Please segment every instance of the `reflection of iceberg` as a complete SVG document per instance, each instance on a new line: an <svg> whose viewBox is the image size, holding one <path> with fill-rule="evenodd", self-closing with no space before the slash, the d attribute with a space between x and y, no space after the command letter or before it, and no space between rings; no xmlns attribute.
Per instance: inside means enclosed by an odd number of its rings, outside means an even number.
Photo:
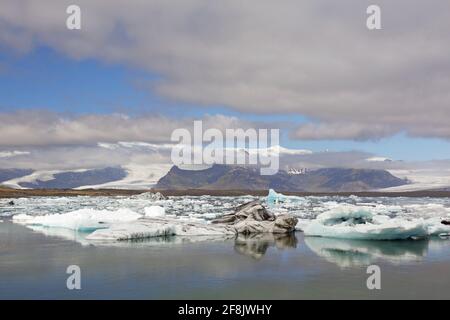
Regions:
<svg viewBox="0 0 450 320"><path fill-rule="evenodd" d="M62 239L76 242L84 246L118 247L135 248L168 245L175 245L199 242L207 242L224 241L234 239L235 235L224 234L218 235L201 235L193 237L191 236L166 236L146 238L141 238L124 241L93 240L87 238L89 233L72 230L65 228L51 228L35 225L28 225L27 228L49 237L57 237Z"/></svg>
<svg viewBox="0 0 450 320"><path fill-rule="evenodd" d="M378 260L382 260L394 263L401 263L419 261L426 256L428 249L428 240L406 241L376 241L354 240L334 239L313 237L305 238L305 243L313 252L330 262L342 267L366 266L371 264Z"/></svg>
<svg viewBox="0 0 450 320"><path fill-rule="evenodd" d="M290 202L296 202L303 201L305 200L301 197L295 196L287 196L280 193L278 193L272 189L270 189L267 198L267 203L270 205L274 205L279 203Z"/></svg>
<svg viewBox="0 0 450 320"><path fill-rule="evenodd" d="M261 259L264 255L269 247L274 246L278 249L296 248L297 244L297 239L293 233L289 234L273 234L268 233L264 234L253 234L249 235L239 234L236 238L234 248L238 253L251 257L255 259Z"/></svg>
<svg viewBox="0 0 450 320"><path fill-rule="evenodd" d="M303 229L305 236L314 236L344 239L373 240L395 240L427 237L429 233L428 226L423 219L408 220L401 218L392 218L382 215L373 215L368 208L344 204L334 210L331 210L321 214Z"/></svg>
<svg viewBox="0 0 450 320"><path fill-rule="evenodd" d="M202 236L174 236L160 237L144 238L122 241L112 241L92 240L88 240L90 245L101 247L109 247L132 248L142 248L149 247L178 245L185 244L203 242L221 242L234 239L236 235L206 235Z"/></svg>
<svg viewBox="0 0 450 320"><path fill-rule="evenodd" d="M76 242L84 246L90 245L89 241L86 240L86 236L88 233L81 232L64 228L50 228L42 226L36 225L29 225L28 228L34 231L45 235L51 237L57 237L62 239Z"/></svg>

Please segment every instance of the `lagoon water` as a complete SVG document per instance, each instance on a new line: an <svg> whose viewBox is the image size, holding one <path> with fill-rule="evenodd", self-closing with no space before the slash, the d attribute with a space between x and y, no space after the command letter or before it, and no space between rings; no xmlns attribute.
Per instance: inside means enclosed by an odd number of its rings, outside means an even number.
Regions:
<svg viewBox="0 0 450 320"><path fill-rule="evenodd" d="M183 239L174 237L134 241L98 243L85 240L86 234L63 228L50 228L39 226L24 226L12 222L12 216L25 213L30 215L61 214L82 208L95 208L109 210L126 207L140 213L150 202L143 198L43 198L15 199L15 206L8 206L4 199L0 207L0 233L0 299L260 299L413 299L420 298L450 299L450 240L437 237L424 240L382 241L361 241L306 237L300 232L287 236L262 235L247 237L206 239L201 238ZM449 199L396 199L316 198L310 197L298 202L270 208L275 211L292 212L304 220L343 203L362 203L386 214L404 217L429 217L449 214ZM236 205L252 199L251 197L224 198L216 197L182 197L151 203L164 206L169 214L207 220L219 214L229 212ZM71 264L81 267L81 290L68 290L66 286L67 275L66 270ZM374 264L381 268L381 290L368 290L367 285L367 267Z"/></svg>
<svg viewBox="0 0 450 320"><path fill-rule="evenodd" d="M371 242L314 238L305 238L298 232L293 236L277 238L251 238L212 242L178 243L167 239L163 242L148 241L120 243L115 246L84 246L79 243L33 231L23 226L6 221L0 224L0 299L7 299L258 299L341 299L450 298L450 241L443 240ZM81 269L81 290L67 290L66 285L66 268L70 265L78 265ZM381 290L367 290L367 267L372 263L381 267Z"/></svg>

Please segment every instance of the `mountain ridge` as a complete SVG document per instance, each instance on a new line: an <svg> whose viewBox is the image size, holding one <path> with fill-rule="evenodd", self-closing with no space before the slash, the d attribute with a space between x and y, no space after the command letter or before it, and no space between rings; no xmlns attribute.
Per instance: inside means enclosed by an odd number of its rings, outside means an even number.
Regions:
<svg viewBox="0 0 450 320"><path fill-rule="evenodd" d="M155 188L165 190L199 189L222 190L234 190L238 189L247 190L266 190L271 188L280 191L323 192L367 191L403 185L407 184L407 181L399 178L384 170L372 169L326 168L313 170L303 174L295 175L291 175L281 169L277 174L270 176L261 176L258 168L254 167L217 165L201 170L186 170L173 166L167 174L159 180Z"/></svg>

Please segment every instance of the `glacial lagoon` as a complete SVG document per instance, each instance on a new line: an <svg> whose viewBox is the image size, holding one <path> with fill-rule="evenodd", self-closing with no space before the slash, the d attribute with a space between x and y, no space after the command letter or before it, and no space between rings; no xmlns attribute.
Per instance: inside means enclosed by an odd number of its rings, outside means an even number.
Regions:
<svg viewBox="0 0 450 320"><path fill-rule="evenodd" d="M299 231L289 235L266 234L229 237L163 237L130 241L106 242L94 242L87 239L88 231L78 231L65 228L13 223L13 216L19 214L39 215L46 214L64 214L82 208L114 211L120 208L126 208L138 213L150 204L148 200L136 197L96 198L76 197L72 198L40 198L16 199L13 208L2 199L0 230L0 299L7 299L102 299L359 299L434 298L439 299L450 298L450 241L444 237L432 237L414 240L386 241L355 240L305 236ZM309 219L340 204L371 206L387 215L430 218L447 214L449 206L448 199L386 198L313 198L268 207L274 212L294 212L300 219ZM165 207L166 214L207 220L232 210L236 206L255 197L175 197L151 203ZM81 271L81 290L68 290L66 284L68 276L66 272L69 265L79 266ZM371 265L378 265L381 271L381 290L369 290L366 283L369 276L366 268Z"/></svg>

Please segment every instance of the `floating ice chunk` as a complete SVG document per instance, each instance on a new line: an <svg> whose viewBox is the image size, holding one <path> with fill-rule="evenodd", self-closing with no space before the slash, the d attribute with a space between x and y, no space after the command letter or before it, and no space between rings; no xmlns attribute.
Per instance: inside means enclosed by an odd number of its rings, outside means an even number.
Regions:
<svg viewBox="0 0 450 320"><path fill-rule="evenodd" d="M157 224L149 225L134 223L126 223L124 224L114 225L107 229L100 229L95 231L86 238L89 240L129 240L142 239L156 237L162 237L175 235L175 229L173 225L167 224Z"/></svg>
<svg viewBox="0 0 450 320"><path fill-rule="evenodd" d="M217 214L215 213L205 213L200 215L202 216L202 217L206 219L213 219L217 217Z"/></svg>
<svg viewBox="0 0 450 320"><path fill-rule="evenodd" d="M280 193L278 193L272 189L270 189L267 198L267 203L270 205L279 204L277 203L286 202L293 202L304 201L304 198L295 196L287 196Z"/></svg>
<svg viewBox="0 0 450 320"><path fill-rule="evenodd" d="M12 217L13 222L26 224L28 222L34 219L35 217L30 215L24 214L17 214Z"/></svg>
<svg viewBox="0 0 450 320"><path fill-rule="evenodd" d="M159 192L154 193L152 192L146 192L138 195L134 195L129 198L134 199L151 201L157 201L166 200L167 198Z"/></svg>
<svg viewBox="0 0 450 320"><path fill-rule="evenodd" d="M333 209L327 212L323 213L318 216L316 220L320 222L325 225L334 225L342 223L353 224L364 223L372 220L373 214L370 212L371 208L367 207L363 207L345 204L340 204Z"/></svg>
<svg viewBox="0 0 450 320"><path fill-rule="evenodd" d="M115 211L87 209L81 209L63 214L54 214L37 216L33 216L24 214L20 214L13 216L13 222L29 225L40 225L46 227L64 228L86 232L108 227L112 224L117 223L135 221L143 216L129 209L119 209Z"/></svg>
<svg viewBox="0 0 450 320"><path fill-rule="evenodd" d="M423 219L418 219L411 221L400 218L391 218L384 216L375 217L367 208L349 205L342 205L342 206L330 211L320 214L317 218L304 228L304 234L307 236L314 236L345 239L370 240L395 240L415 238L422 238L428 236L428 228Z"/></svg>
<svg viewBox="0 0 450 320"><path fill-rule="evenodd" d="M425 224L427 225L428 230L428 234L431 236L446 236L450 235L450 227L449 225L445 225L441 223L442 219L440 218L434 217L436 218L432 218L425 220Z"/></svg>
<svg viewBox="0 0 450 320"><path fill-rule="evenodd" d="M163 207L159 206L149 206L151 207L146 207L144 208L145 216L148 217L157 217L164 216L165 214L165 210Z"/></svg>
<svg viewBox="0 0 450 320"><path fill-rule="evenodd" d="M311 224L313 220L307 219L298 219L298 222L295 228L296 231L303 231Z"/></svg>
<svg viewBox="0 0 450 320"><path fill-rule="evenodd" d="M232 235L236 235L235 230L231 227L220 225L214 225L183 219L172 219L165 217L163 218L144 218L134 222L113 225L107 229L101 229L95 231L86 238L89 240L123 240L140 239L169 236L209 236Z"/></svg>

